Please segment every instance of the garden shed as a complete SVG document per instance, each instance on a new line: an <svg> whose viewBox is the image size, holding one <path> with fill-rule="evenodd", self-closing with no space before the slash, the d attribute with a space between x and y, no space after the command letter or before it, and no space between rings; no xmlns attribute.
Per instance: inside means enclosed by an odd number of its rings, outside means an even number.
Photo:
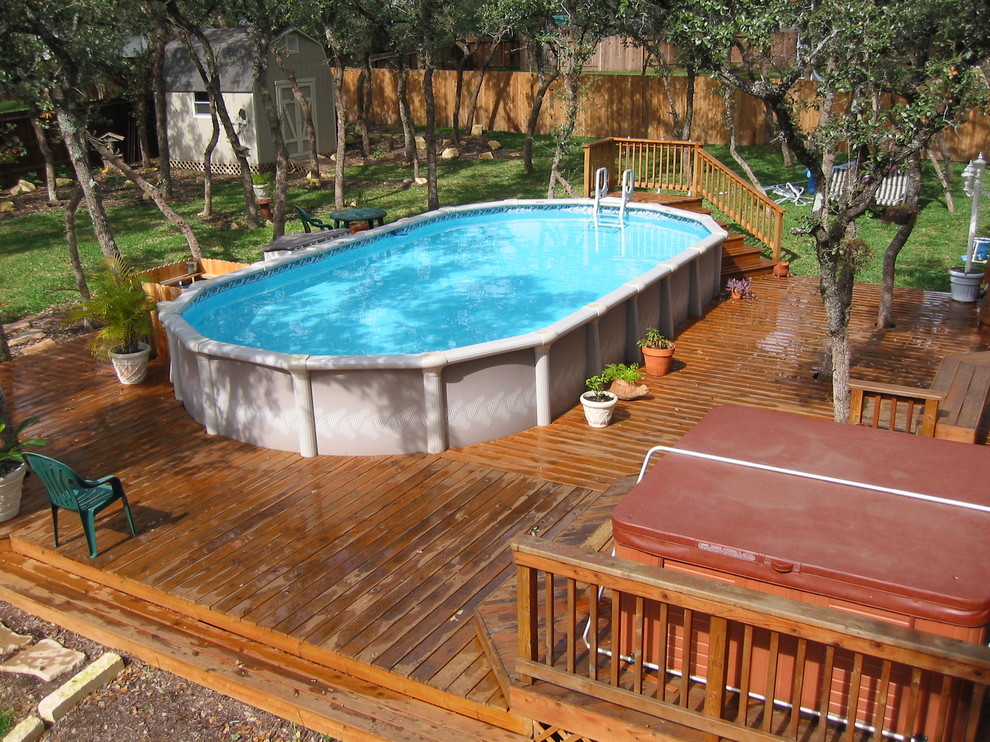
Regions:
<svg viewBox="0 0 990 742"><path fill-rule="evenodd" d="M204 29L216 56L220 71L222 93L233 123L238 129L242 144L248 148L252 169L268 170L276 158L262 99L254 75L255 49L248 30L241 28ZM209 101L203 80L183 41L177 38L167 44L165 58L165 79L169 139L174 166L201 170L203 154L212 132ZM317 151L324 154L335 151L336 127L331 80L321 44L293 28L283 34L274 42L288 66L293 70L299 88L310 103L317 137ZM279 110L290 159L307 157L310 149L303 112L297 102L287 75L271 55L268 61L269 91ZM219 172L236 172L236 157L222 130L212 161Z"/></svg>

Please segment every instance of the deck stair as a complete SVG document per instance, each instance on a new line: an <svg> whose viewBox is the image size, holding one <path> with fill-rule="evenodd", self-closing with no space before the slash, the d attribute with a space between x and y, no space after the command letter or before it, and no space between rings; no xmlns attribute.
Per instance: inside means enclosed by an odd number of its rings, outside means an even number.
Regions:
<svg viewBox="0 0 990 742"><path fill-rule="evenodd" d="M722 281L735 277L748 277L771 274L774 261L765 257L760 246L747 241L742 233L733 231L727 223L719 221L719 225L729 233L722 247ZM710 215L712 210L705 208L701 197L681 194L635 191L632 197L633 202L658 204L695 213ZM617 191L608 195L617 199L621 194Z"/></svg>
<svg viewBox="0 0 990 742"><path fill-rule="evenodd" d="M167 609L13 551L0 551L0 599L120 651L128 652L156 666L327 735L365 742L402 739L412 742L462 742L466 740L522 742L525 737L406 696L382 686L367 682Z"/></svg>

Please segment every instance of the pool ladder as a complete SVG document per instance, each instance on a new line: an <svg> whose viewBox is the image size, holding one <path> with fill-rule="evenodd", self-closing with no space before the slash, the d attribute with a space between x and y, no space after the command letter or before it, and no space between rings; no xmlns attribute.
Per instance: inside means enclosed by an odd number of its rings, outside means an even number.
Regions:
<svg viewBox="0 0 990 742"><path fill-rule="evenodd" d="M634 186L634 174L632 169L623 170L620 197L614 197L608 196L608 169L602 166L595 173L595 191L593 211L595 226L613 226L624 227L624 218L626 205L632 197ZM601 205L612 206L619 205L617 222L601 219Z"/></svg>

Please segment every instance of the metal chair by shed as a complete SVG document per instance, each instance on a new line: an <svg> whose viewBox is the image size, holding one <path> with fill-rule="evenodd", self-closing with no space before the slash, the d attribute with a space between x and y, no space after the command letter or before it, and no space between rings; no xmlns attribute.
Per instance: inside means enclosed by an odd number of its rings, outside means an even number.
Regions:
<svg viewBox="0 0 990 742"><path fill-rule="evenodd" d="M121 499L132 538L136 535L131 512L120 478L112 475L95 480L88 480L80 476L68 465L46 456L27 452L23 454L31 470L38 475L44 485L51 504L54 532L54 546L59 547L58 530L58 510L63 509L79 513L92 559L98 556L95 533L95 515L117 500Z"/></svg>

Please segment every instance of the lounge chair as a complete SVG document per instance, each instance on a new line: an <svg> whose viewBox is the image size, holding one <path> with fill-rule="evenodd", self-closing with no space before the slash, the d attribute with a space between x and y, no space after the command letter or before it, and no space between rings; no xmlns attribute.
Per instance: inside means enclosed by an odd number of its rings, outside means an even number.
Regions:
<svg viewBox="0 0 990 742"><path fill-rule="evenodd" d="M311 216L305 211L297 205L293 206L303 225L305 232L309 234L312 230L311 227L315 227L320 230L334 230L334 226Z"/></svg>
<svg viewBox="0 0 990 742"><path fill-rule="evenodd" d="M811 199L805 195L805 188L796 184L791 182L767 186L764 190L766 195L773 199L777 204L790 203L801 206L807 205L811 203Z"/></svg>
<svg viewBox="0 0 990 742"><path fill-rule="evenodd" d="M905 203L909 181L907 172L897 171L889 174L884 178L874 197L872 206L886 207L897 206ZM836 198L845 191L848 168L846 164L833 167L830 191L832 198Z"/></svg>
<svg viewBox="0 0 990 742"><path fill-rule="evenodd" d="M39 454L25 452L24 457L31 470L38 475L44 485L51 505L54 531L54 546L59 547L58 530L58 512L59 508L79 513L92 559L98 555L95 534L95 515L117 500L121 500L132 538L136 536L132 515L121 481L115 476L108 476L95 480L84 479L66 464Z"/></svg>

